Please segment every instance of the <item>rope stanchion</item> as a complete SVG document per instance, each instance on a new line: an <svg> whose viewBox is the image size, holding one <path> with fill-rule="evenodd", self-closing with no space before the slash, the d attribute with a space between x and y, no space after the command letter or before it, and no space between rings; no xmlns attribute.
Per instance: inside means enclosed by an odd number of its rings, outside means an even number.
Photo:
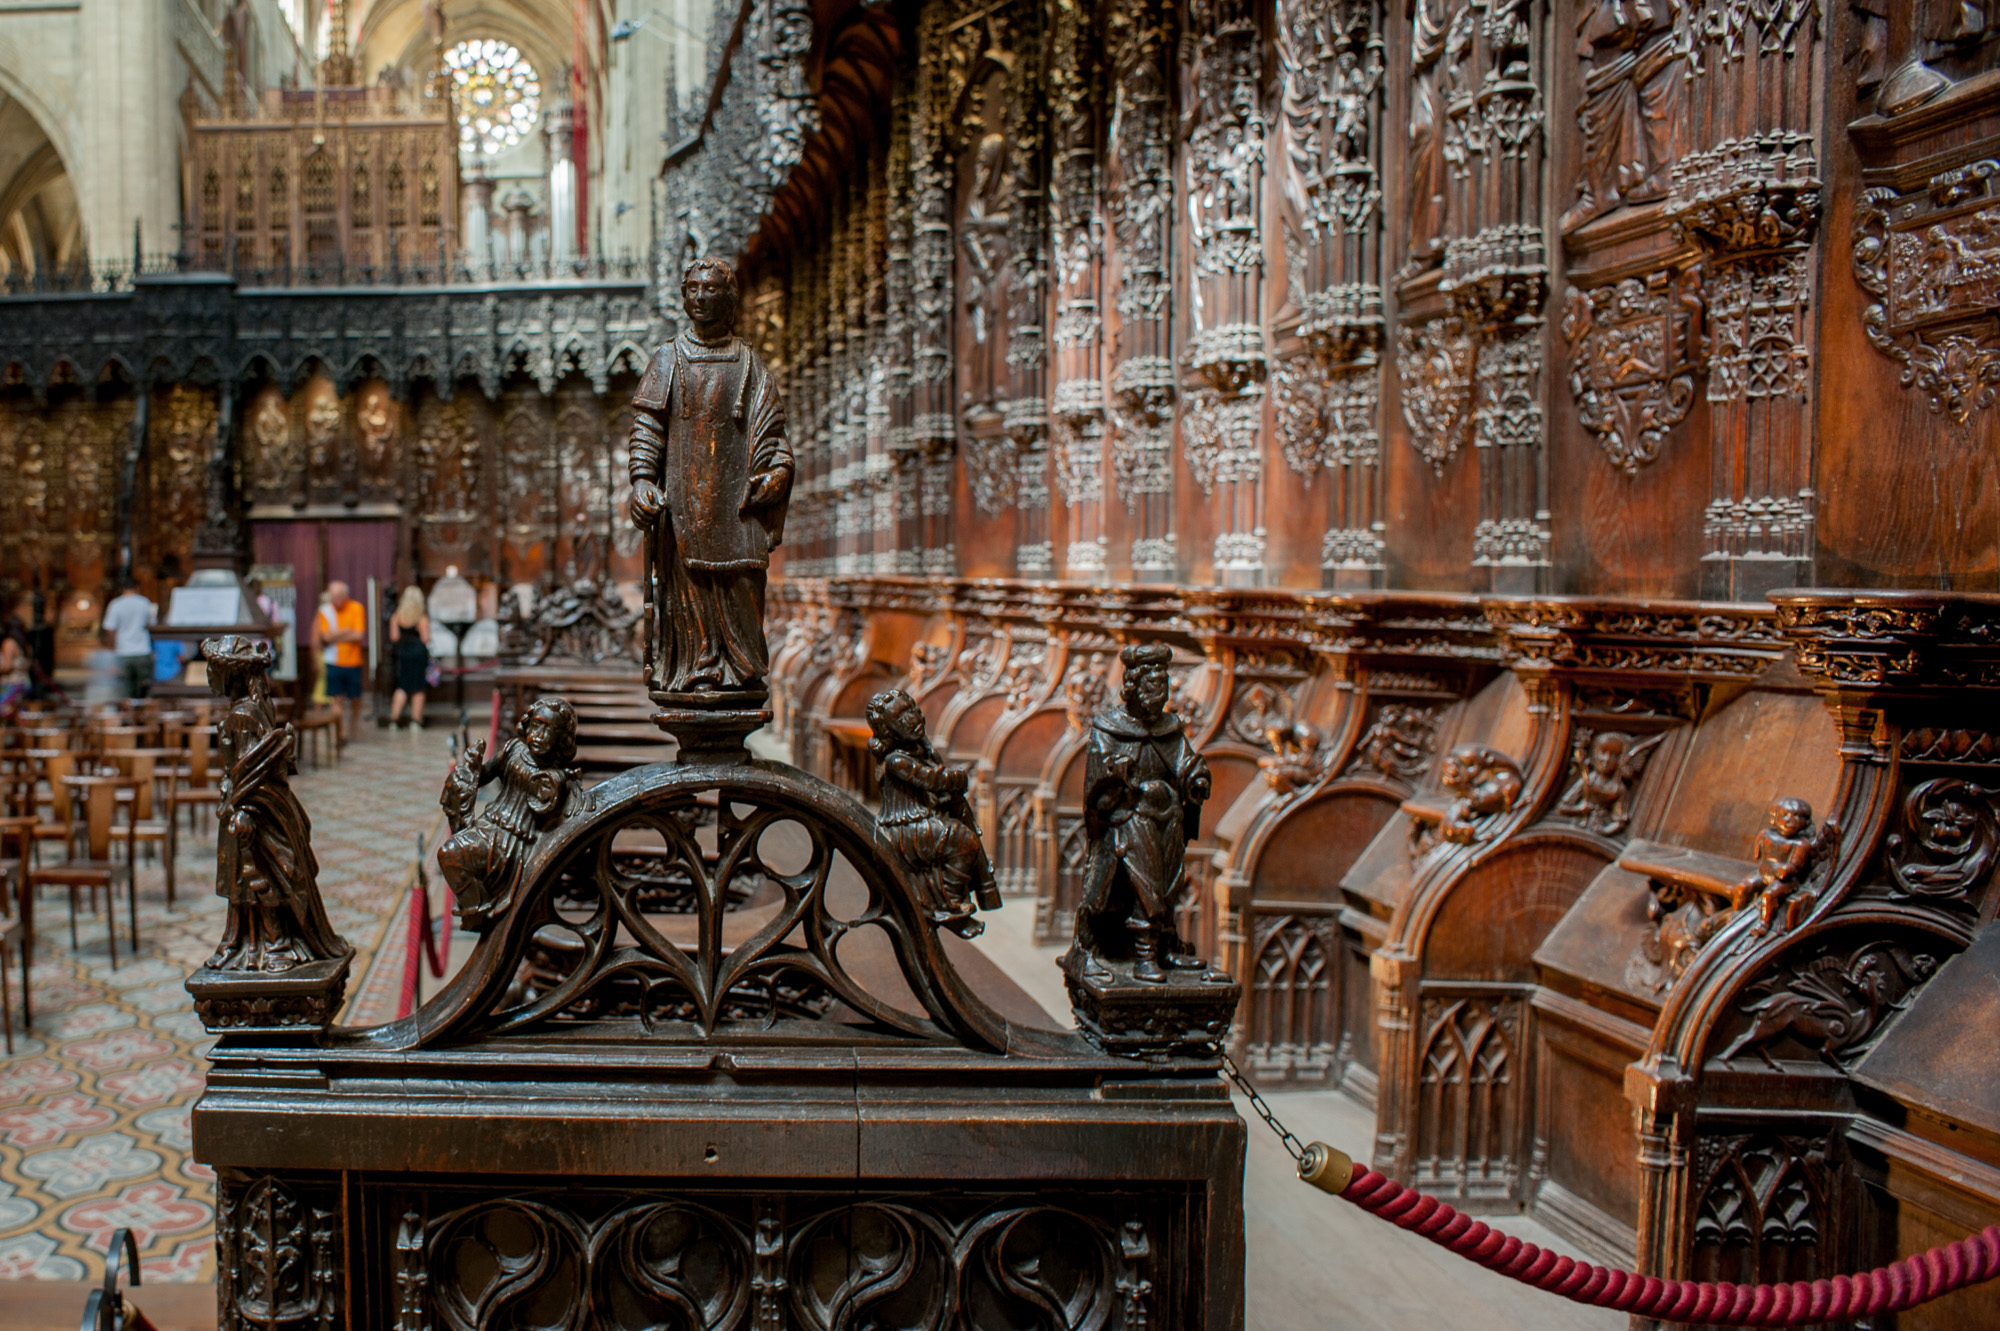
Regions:
<svg viewBox="0 0 2000 1331"><path fill-rule="evenodd" d="M1899 1312L2000 1275L2000 1225L1868 1272L1815 1281L1765 1285L1667 1280L1576 1261L1504 1234L1438 1200L1387 1178L1324 1143L1299 1144L1226 1057L1222 1066L1297 1161L1300 1179L1500 1274L1574 1301L1669 1322L1766 1327L1791 1327Z"/></svg>

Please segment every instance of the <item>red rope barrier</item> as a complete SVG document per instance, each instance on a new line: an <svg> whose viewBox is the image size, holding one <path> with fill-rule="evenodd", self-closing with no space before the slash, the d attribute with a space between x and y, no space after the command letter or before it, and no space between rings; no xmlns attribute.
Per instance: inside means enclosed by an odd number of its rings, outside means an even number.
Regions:
<svg viewBox="0 0 2000 1331"><path fill-rule="evenodd" d="M2000 1275L2000 1225L1869 1272L1808 1282L1760 1286L1668 1280L1578 1262L1506 1235L1437 1201L1356 1163L1344 1188L1332 1187L1346 1158L1315 1142L1299 1165L1301 1177L1367 1210L1502 1275L1579 1302L1671 1322L1786 1327L1895 1313Z"/></svg>

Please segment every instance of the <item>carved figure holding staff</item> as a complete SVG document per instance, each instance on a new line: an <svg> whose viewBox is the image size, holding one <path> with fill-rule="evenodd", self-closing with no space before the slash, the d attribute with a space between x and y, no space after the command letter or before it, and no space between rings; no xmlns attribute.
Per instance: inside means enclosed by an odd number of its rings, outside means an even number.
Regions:
<svg viewBox="0 0 2000 1331"><path fill-rule="evenodd" d="M771 552L781 540L794 469L781 397L766 362L734 332L739 309L734 271L720 259L698 259L685 268L681 291L688 325L673 341L655 350L634 400L635 418L630 446L631 515L646 537L647 659L651 689L684 706L724 708L759 703L767 696L768 653L763 626L765 586Z"/></svg>

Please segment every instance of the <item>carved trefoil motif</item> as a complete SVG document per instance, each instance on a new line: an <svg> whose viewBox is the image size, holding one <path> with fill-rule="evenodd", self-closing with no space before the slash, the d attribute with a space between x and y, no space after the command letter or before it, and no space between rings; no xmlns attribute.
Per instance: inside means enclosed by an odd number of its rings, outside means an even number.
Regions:
<svg viewBox="0 0 2000 1331"><path fill-rule="evenodd" d="M1698 274L1692 269L1662 269L1583 290L1568 288L1561 327L1571 346L1569 384L1580 422L1596 436L1612 465L1630 475L1657 459L1669 431L1685 419L1695 399L1694 379L1700 363L1701 300Z"/></svg>
<svg viewBox="0 0 2000 1331"><path fill-rule="evenodd" d="M1922 394L1929 409L1961 426L2000 399L2000 196L1995 190L2000 161L1986 158L1933 176L1925 188L1902 195L1887 187L1866 190L1857 203L1853 227L1853 272L1858 283L1876 299L1863 313L1863 327L1871 343L1903 366L1902 383Z"/></svg>

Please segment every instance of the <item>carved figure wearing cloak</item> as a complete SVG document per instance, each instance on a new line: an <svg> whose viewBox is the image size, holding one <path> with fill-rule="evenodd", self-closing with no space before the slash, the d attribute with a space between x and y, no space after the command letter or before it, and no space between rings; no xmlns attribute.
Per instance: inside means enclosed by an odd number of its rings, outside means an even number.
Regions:
<svg viewBox="0 0 2000 1331"><path fill-rule="evenodd" d="M211 970L273 973L350 954L353 948L331 927L318 890L309 819L287 780L296 769L297 732L291 724L278 725L268 690L269 644L231 635L202 644L214 689L231 701L218 726L218 747L223 768L218 823L217 893L229 904L224 937L206 966Z"/></svg>
<svg viewBox="0 0 2000 1331"><path fill-rule="evenodd" d="M1171 649L1159 645L1129 646L1120 653L1125 669L1121 706L1107 703L1093 719L1086 750L1085 829L1088 846L1084 884L1075 925L1076 946L1097 965L1131 954L1134 979L1158 982L1167 978L1160 961L1191 968L1202 967L1178 935L1172 916L1186 887L1183 856L1187 842L1198 834L1201 807L1211 792L1211 777L1206 762L1187 739L1180 718L1164 708L1171 684L1167 669Z"/></svg>

